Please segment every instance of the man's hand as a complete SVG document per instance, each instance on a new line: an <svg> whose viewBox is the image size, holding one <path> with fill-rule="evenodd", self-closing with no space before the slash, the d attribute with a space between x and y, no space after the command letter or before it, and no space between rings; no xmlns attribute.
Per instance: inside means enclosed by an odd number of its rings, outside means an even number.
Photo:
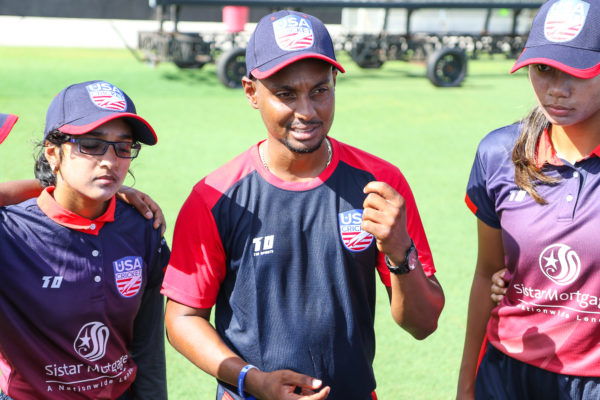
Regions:
<svg viewBox="0 0 600 400"><path fill-rule="evenodd" d="M396 190L386 183L374 181L367 184L363 190L367 195L363 205L363 216L362 229L374 235L377 245L379 251L385 253L392 262L396 265L401 264L404 260L407 251L410 246L410 238L407 231L406 224L406 216L405 203L404 199Z"/></svg>
<svg viewBox="0 0 600 400"><path fill-rule="evenodd" d="M507 291L507 282L504 278L505 271L506 273L508 268L503 268L493 274L491 279L492 283L491 288L491 293L490 297L496 304L496 305L500 303L504 297Z"/></svg>
<svg viewBox="0 0 600 400"><path fill-rule="evenodd" d="M166 222L164 216L160 207L151 197L144 193L128 186L122 186L117 195L122 200L136 208L146 219L152 219L154 216L154 223L153 225L155 229L161 228L161 235L163 235L166 229Z"/></svg>
<svg viewBox="0 0 600 400"><path fill-rule="evenodd" d="M271 372L264 372L255 370L251 370L248 374L247 379L249 384L248 389L256 393L256 397L262 400L322 400L328 397L330 390L329 386L319 389L323 383L319 380L306 375L300 374L290 370L279 370Z"/></svg>

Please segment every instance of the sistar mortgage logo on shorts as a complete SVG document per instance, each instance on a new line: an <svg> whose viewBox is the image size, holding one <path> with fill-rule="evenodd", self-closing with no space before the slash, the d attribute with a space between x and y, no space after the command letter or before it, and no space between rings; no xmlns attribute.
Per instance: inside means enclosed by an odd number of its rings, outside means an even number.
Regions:
<svg viewBox="0 0 600 400"><path fill-rule="evenodd" d="M574 291L569 289L573 283L577 281L581 271L581 260L576 251L568 245L557 243L546 247L539 256L539 267L544 276L553 283L553 287L541 289L519 282L513 282L512 289L519 296L517 307L527 312L542 313L547 315L587 322L600 322L600 296L578 290Z"/></svg>

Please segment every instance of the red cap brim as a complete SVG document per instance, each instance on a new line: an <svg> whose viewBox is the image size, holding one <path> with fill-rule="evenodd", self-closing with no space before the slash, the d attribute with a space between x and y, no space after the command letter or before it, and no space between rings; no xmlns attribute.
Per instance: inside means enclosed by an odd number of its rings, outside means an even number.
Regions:
<svg viewBox="0 0 600 400"><path fill-rule="evenodd" d="M600 74L600 64L598 64L593 67L585 69L580 69L574 68L564 64L552 59L544 58L531 58L518 62L511 68L510 73L513 73L522 68L529 65L536 64L543 64L557 69L575 77L583 79L590 79L595 77Z"/></svg>
<svg viewBox="0 0 600 400"><path fill-rule="evenodd" d="M318 53L312 53L308 52L299 54L281 61L274 66L266 70L262 71L258 68L251 71L251 73L255 78L259 79L263 79L267 78L293 63L303 59L313 58L322 60L328 62L341 72L345 74L345 69L337 61Z"/></svg>
<svg viewBox="0 0 600 400"><path fill-rule="evenodd" d="M81 135L91 131L103 124L116 119L121 118L131 119L135 121L138 121L142 124L137 126L132 126L135 140L145 144L152 145L157 144L157 136L151 125L145 120L136 114L130 113L112 113L107 116L85 125L71 125L67 124L62 126L58 129L60 132L72 135Z"/></svg>
<svg viewBox="0 0 600 400"><path fill-rule="evenodd" d="M2 143L6 138L17 121L18 120L18 116L11 114L4 114L4 118L5 117L3 122L0 126L0 143Z"/></svg>

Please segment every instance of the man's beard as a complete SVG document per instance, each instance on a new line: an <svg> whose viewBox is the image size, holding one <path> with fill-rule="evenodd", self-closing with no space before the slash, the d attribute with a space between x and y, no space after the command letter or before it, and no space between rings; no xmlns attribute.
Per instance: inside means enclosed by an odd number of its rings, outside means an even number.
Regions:
<svg viewBox="0 0 600 400"><path fill-rule="evenodd" d="M325 139L325 137L322 137L320 141L318 143L311 147L296 147L291 143L290 142L287 137L279 139L278 139L286 148L295 153L302 154L307 154L312 153L319 149L321 145Z"/></svg>

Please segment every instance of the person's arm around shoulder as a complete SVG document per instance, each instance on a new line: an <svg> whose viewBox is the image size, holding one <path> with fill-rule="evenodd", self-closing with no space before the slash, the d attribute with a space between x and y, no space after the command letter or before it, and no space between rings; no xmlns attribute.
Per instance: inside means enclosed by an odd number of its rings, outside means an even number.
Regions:
<svg viewBox="0 0 600 400"><path fill-rule="evenodd" d="M29 199L39 196L42 190L42 188L37 180L21 180L5 182L0 182L0 206L6 206L20 203Z"/></svg>
<svg viewBox="0 0 600 400"><path fill-rule="evenodd" d="M207 373L226 383L236 386L240 372L248 363L235 354L223 341L210 322L211 309L202 309L190 307L168 299L165 318L168 338L173 347L201 369ZM246 374L245 383L245 391L262 400L319 400L326 399L330 391L329 387L320 388L323 382L311 377L288 370L281 370L270 372L266 372L251 368ZM295 394L294 391L298 386L303 394Z"/></svg>
<svg viewBox="0 0 600 400"><path fill-rule="evenodd" d="M419 263L416 268L409 273L401 275L391 274L391 288L387 288L391 303L391 311L395 322L417 339L424 339L436 330L438 319L444 305L444 295L440 284L434 276L427 277ZM364 191L367 195L364 205L362 229L374 235L377 243L378 250L387 256L391 264L398 265L404 262L407 252L411 245L411 239L407 230L407 223L405 199L391 186L387 183L374 181L367 184Z"/></svg>
<svg viewBox="0 0 600 400"><path fill-rule="evenodd" d="M144 193L128 186L122 186L117 195L122 200L136 208L146 219L150 219L154 218L154 223L153 225L155 229L161 228L161 234L165 234L166 224L164 216L160 207L151 197ZM38 180L32 179L30 180L21 180L4 182L0 182L0 206L5 206L17 204L32 198L39 196L43 189Z"/></svg>
<svg viewBox="0 0 600 400"><path fill-rule="evenodd" d="M465 340L457 391L457 399L474 399L474 394L477 364L481 347L485 337L486 326L492 309L495 305L490 297L490 284L493 274L504 266L504 250L502 241L501 230L492 227L478 219L478 253L475 271L470 294Z"/></svg>

